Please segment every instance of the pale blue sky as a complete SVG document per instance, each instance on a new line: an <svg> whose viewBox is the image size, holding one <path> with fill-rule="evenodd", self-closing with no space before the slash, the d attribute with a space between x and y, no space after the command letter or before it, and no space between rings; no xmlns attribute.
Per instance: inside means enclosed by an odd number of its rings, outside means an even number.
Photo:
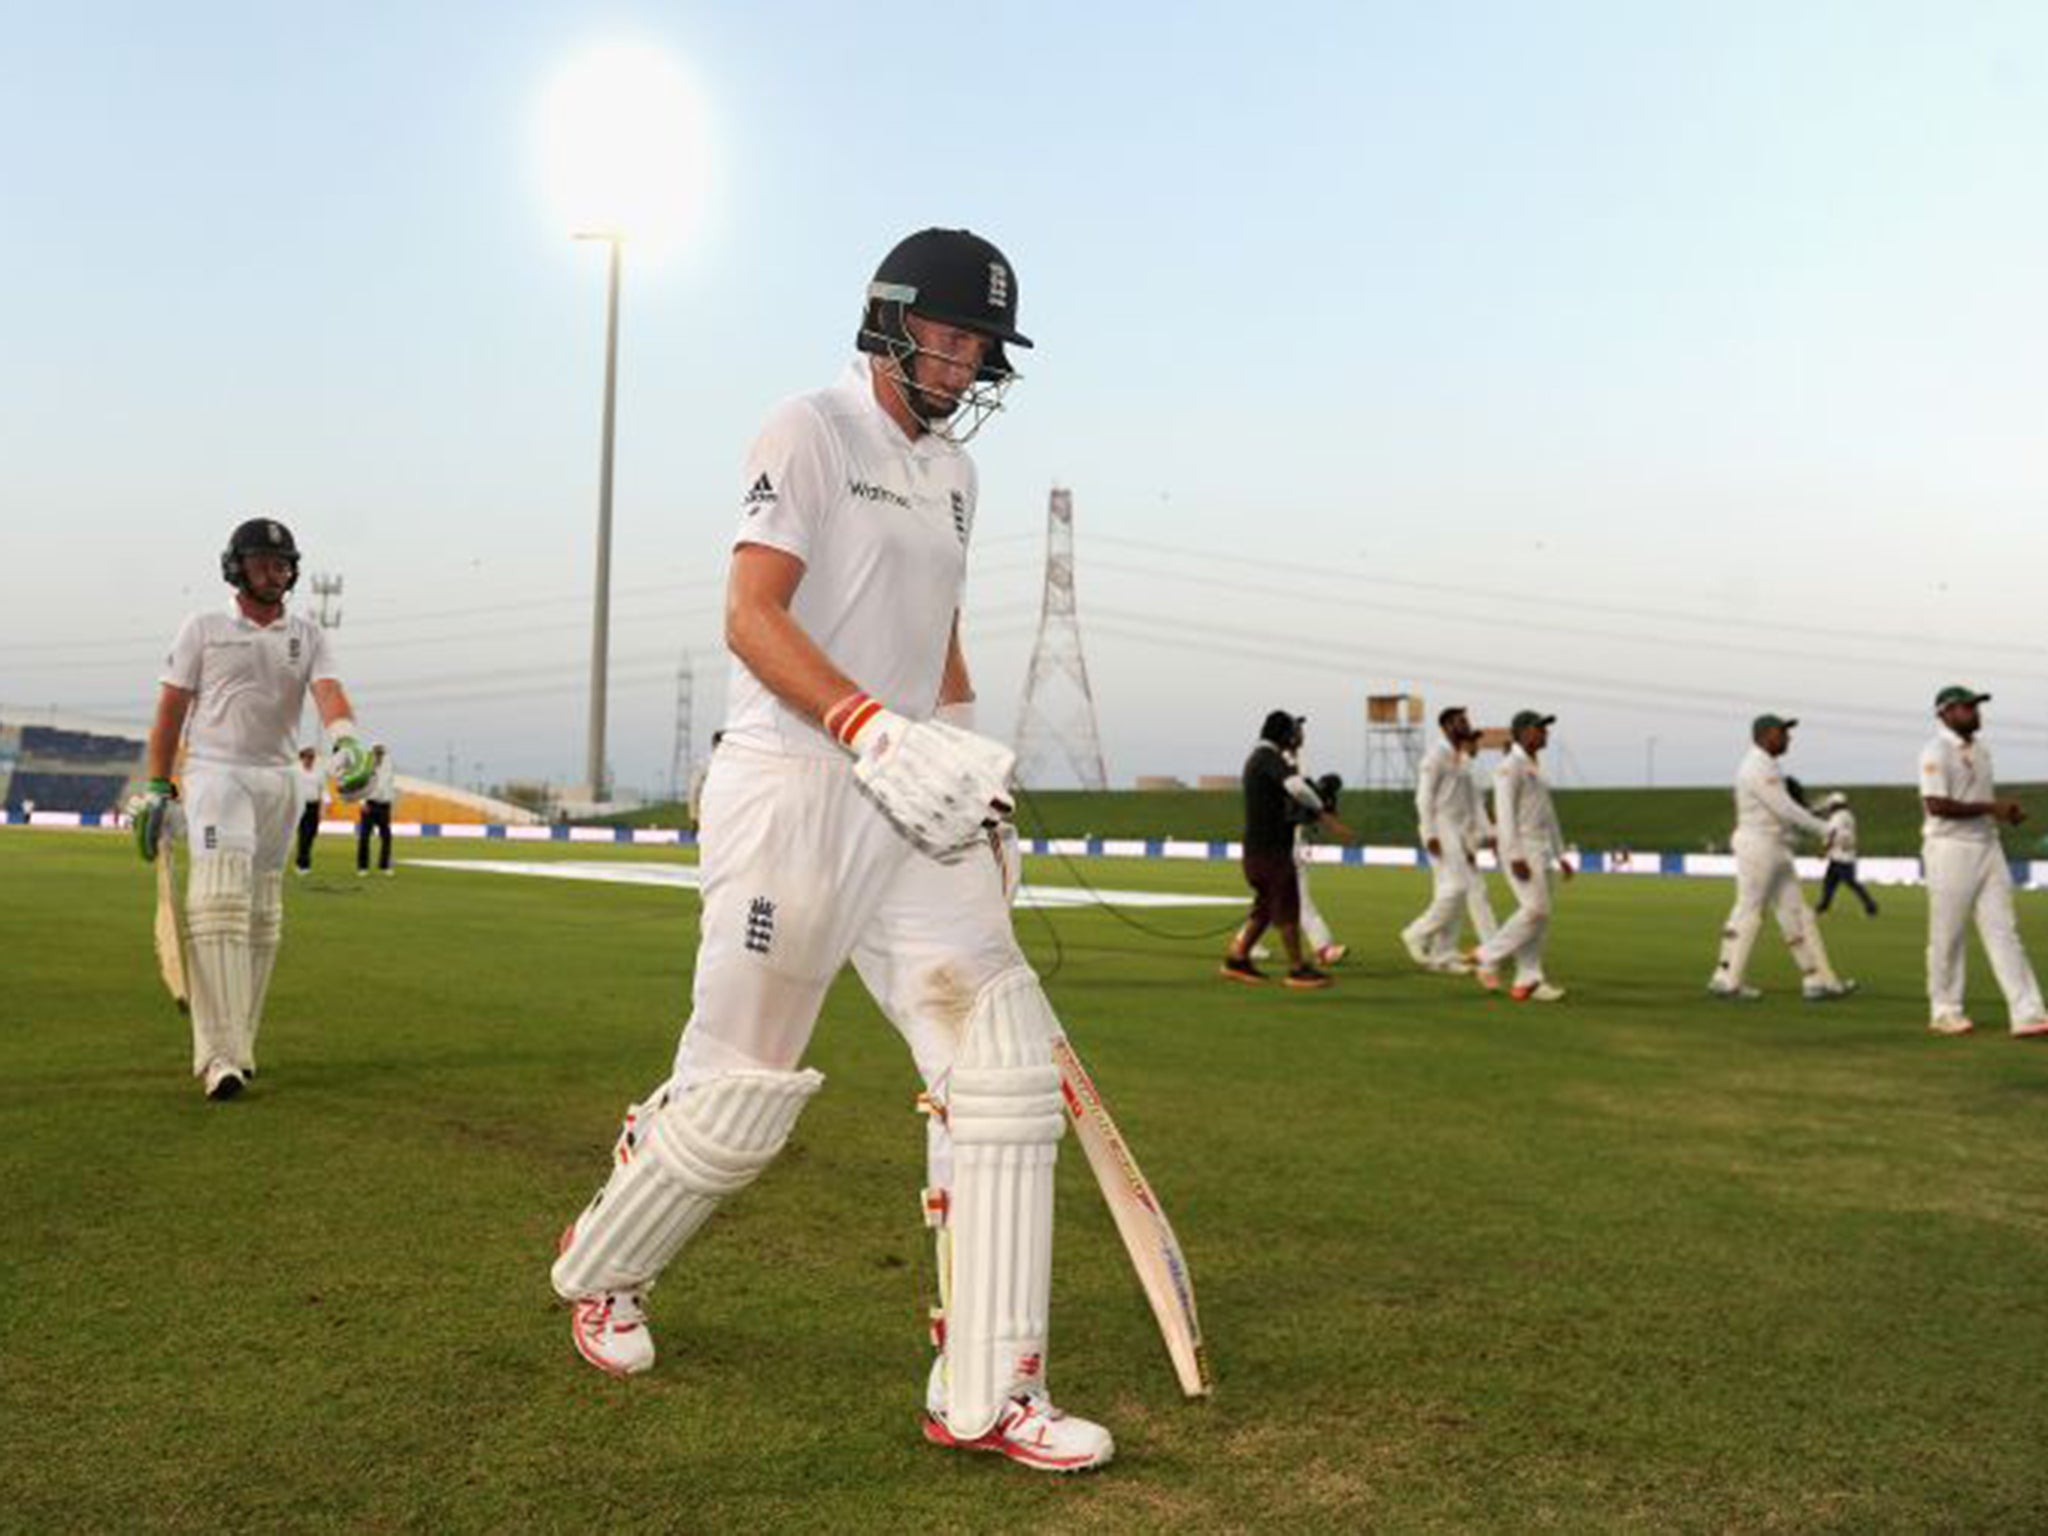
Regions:
<svg viewBox="0 0 2048 1536"><path fill-rule="evenodd" d="M1034 351L1008 412L976 443L985 494L967 632L990 727L1009 730L1031 640L1046 489L1075 489L1083 628L1112 776L1232 770L1268 707L1305 709L1324 766L1357 773L1364 694L1410 687L1493 720L1528 702L1556 707L1567 779L1638 783L1653 735L1661 781L1721 780L1762 707L1805 717L1792 765L1808 780L1904 778L1939 682L1987 686L2004 774L2048 779L2048 645L2038 624L2048 408L2048 9L2022 4L989 5L920 12L821 4L7 5L0 65L0 316L0 700L141 717L162 643L188 608L223 596L213 558L228 527L258 509L286 517L317 568L347 576L342 652L362 717L408 767L580 777L602 338L601 255L566 238L538 186L535 118L550 77L582 46L623 36L663 46L700 85L711 130L714 193L690 251L654 271L627 259L620 396L612 759L628 785L666 776L677 656L695 654L700 739L723 701L715 601L746 442L773 401L837 373L872 264L899 235L929 222L970 224L1012 256Z"/></svg>

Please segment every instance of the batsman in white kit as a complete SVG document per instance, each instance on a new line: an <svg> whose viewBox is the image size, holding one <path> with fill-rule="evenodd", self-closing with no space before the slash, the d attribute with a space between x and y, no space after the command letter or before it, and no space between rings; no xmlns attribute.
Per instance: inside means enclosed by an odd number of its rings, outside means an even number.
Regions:
<svg viewBox="0 0 2048 1536"><path fill-rule="evenodd" d="M164 843L174 805L182 805L190 862L185 914L194 1070L210 1100L233 1099L255 1073L255 1044L282 934L283 875L299 810L295 763L300 717L309 690L331 743L329 771L343 799L358 798L370 786L371 758L358 735L326 632L308 618L285 613L285 599L296 583L300 557L289 529L274 519L256 518L238 525L220 559L221 575L237 590L228 607L194 614L181 626L167 658L147 748L148 783L128 806L142 858L170 858ZM181 785L174 777L180 743L186 750Z"/></svg>
<svg viewBox="0 0 2048 1536"><path fill-rule="evenodd" d="M1973 918L2008 1007L2010 1034L2021 1039L2048 1036L2048 1009L2019 937L2010 876L1999 834L2000 824L2018 826L2026 817L2018 803L1997 797L1990 749L1977 739L1981 726L1980 705L1991 697L1958 684L1940 690L1934 705L1941 727L1920 754L1919 779L1924 811L1922 854L1929 901L1928 982L1932 1031L1950 1036L1968 1033L1974 1028L1964 1009L1967 930Z"/></svg>
<svg viewBox="0 0 2048 1536"><path fill-rule="evenodd" d="M1751 1002L1763 995L1746 981L1747 969L1767 909L1771 911L1802 978L1802 995L1807 1001L1826 1002L1849 995L1858 985L1835 974L1813 912L1806 904L1794 864L1793 841L1800 832L1825 840L1828 824L1795 800L1778 766L1798 721L1767 712L1751 721L1752 745L1738 767L1733 789L1737 820L1730 842L1736 861L1736 897L1723 931L1716 967L1706 987L1710 997Z"/></svg>
<svg viewBox="0 0 2048 1536"><path fill-rule="evenodd" d="M869 283L855 359L835 386L788 400L771 414L748 459L727 589L726 638L734 657L728 720L701 797L702 927L691 1010L669 1078L627 1113L606 1184L565 1233L551 1281L572 1307L573 1345L595 1367L625 1376L655 1363L643 1297L719 1204L749 1185L780 1152L823 1077L800 1066L828 986L848 960L907 1042L926 1088L928 1177L923 1206L936 1234L940 1293L922 1428L933 1444L999 1453L1034 1468L1065 1472L1103 1465L1114 1452L1106 1429L1053 1407L1046 1385L1054 1158L1063 1127L1055 1015L1012 935L1000 827L1010 808L1011 752L971 729L973 691L959 636L959 609L978 486L964 444L996 408L1013 375L1006 348L1031 345L1016 329L1016 277L996 247L965 230L927 229L897 244Z"/></svg>

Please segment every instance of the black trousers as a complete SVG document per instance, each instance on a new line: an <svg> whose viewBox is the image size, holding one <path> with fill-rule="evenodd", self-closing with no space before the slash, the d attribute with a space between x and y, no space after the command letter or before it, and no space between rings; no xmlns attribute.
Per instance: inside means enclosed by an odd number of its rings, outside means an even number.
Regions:
<svg viewBox="0 0 2048 1536"><path fill-rule="evenodd" d="M319 830L321 818L321 804L317 800L304 805L297 825L296 866L300 871L309 870L313 845Z"/></svg>
<svg viewBox="0 0 2048 1536"><path fill-rule="evenodd" d="M1823 913L1827 910L1837 889L1845 886L1858 897L1867 914L1876 914L1877 905L1866 889L1855 877L1855 864L1851 861L1830 860L1825 870L1823 888L1816 910Z"/></svg>
<svg viewBox="0 0 2048 1536"><path fill-rule="evenodd" d="M368 870L371 831L374 827L381 837L379 869L388 870L391 864L391 803L367 799L363 804L357 827L357 870Z"/></svg>

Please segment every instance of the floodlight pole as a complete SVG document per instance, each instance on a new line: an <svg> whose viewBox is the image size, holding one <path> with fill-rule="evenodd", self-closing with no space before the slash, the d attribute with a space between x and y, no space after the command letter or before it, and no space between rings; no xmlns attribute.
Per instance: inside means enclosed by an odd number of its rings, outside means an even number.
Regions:
<svg viewBox="0 0 2048 1536"><path fill-rule="evenodd" d="M593 623L587 777L593 802L606 800L605 761L610 575L618 326L621 269L622 237L618 231L579 232L574 239L603 241L609 246L606 324L606 352Z"/></svg>

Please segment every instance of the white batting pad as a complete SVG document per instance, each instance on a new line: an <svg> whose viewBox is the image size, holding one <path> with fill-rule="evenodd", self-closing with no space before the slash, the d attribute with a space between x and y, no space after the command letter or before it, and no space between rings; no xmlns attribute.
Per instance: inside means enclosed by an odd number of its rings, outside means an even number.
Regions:
<svg viewBox="0 0 2048 1536"><path fill-rule="evenodd" d="M283 875L280 870L255 875L250 929L251 981L251 1000L241 1044L245 1065L253 1068L255 1040L261 1026L267 993L281 940L283 921Z"/></svg>
<svg viewBox="0 0 2048 1536"><path fill-rule="evenodd" d="M781 1152L806 1102L825 1082L816 1071L736 1070L722 1073L679 1093L666 1087L652 1101L629 1109L608 1182L576 1222L572 1238L550 1272L555 1290L567 1300L646 1289L724 1199L747 1186Z"/></svg>
<svg viewBox="0 0 2048 1536"><path fill-rule="evenodd" d="M1051 1061L1051 1043L1059 1028L1033 971L1017 966L996 976L978 995L944 1093L946 1120L954 1150L954 1173L940 1249L945 1306L946 1425L956 1436L972 1439L988 1431L1013 1393L1042 1386L1048 1331L1055 1158L1064 1129L1058 1068Z"/></svg>
<svg viewBox="0 0 2048 1536"><path fill-rule="evenodd" d="M921 721L881 738L855 762L855 776L894 822L925 851L939 857L951 856L980 842L985 828L1010 808L1015 755L994 739L934 721Z"/></svg>
<svg viewBox="0 0 2048 1536"><path fill-rule="evenodd" d="M252 892L252 859L246 851L229 851L196 855L191 862L186 908L194 1075L202 1075L215 1058L246 1071L245 1039L253 992L251 944Z"/></svg>

